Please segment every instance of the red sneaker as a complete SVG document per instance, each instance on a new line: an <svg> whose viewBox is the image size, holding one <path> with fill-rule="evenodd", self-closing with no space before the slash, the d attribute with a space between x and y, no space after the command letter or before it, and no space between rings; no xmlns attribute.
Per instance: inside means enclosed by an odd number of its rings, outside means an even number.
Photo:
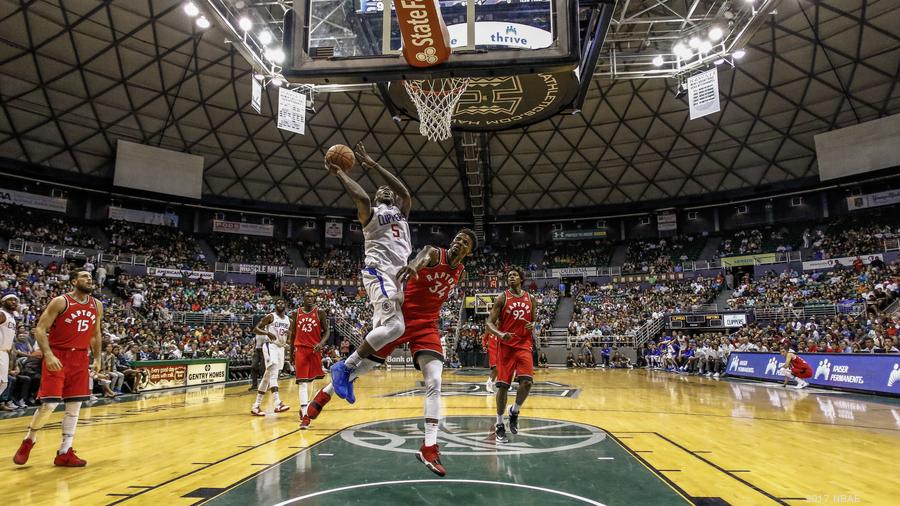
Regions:
<svg viewBox="0 0 900 506"><path fill-rule="evenodd" d="M416 455L417 459L425 465L431 471L441 477L445 476L446 471L441 463L440 458L439 445L427 446L423 443L419 451Z"/></svg>
<svg viewBox="0 0 900 506"><path fill-rule="evenodd" d="M307 415L304 415L301 422L300 427L301 430L305 430L308 429L311 422L311 418Z"/></svg>
<svg viewBox="0 0 900 506"><path fill-rule="evenodd" d="M275 405L274 411L275 413L279 413L288 411L291 408L283 403L279 403L276 407Z"/></svg>
<svg viewBox="0 0 900 506"><path fill-rule="evenodd" d="M252 407L250 411L250 414L255 416L259 416L261 417L265 416L265 413L260 410L259 407Z"/></svg>
<svg viewBox="0 0 900 506"><path fill-rule="evenodd" d="M18 450L14 456L13 460L15 464L20 465L24 465L28 460L31 450L36 442L26 438L22 442Z"/></svg>
<svg viewBox="0 0 900 506"><path fill-rule="evenodd" d="M54 460L54 465L64 467L84 467L88 463L84 460L77 457L73 448L71 448L65 453L57 455Z"/></svg>
<svg viewBox="0 0 900 506"><path fill-rule="evenodd" d="M331 395L327 394L324 390L320 390L316 395L313 400L308 406L307 413L310 419L316 419L321 412L324 407L331 399Z"/></svg>

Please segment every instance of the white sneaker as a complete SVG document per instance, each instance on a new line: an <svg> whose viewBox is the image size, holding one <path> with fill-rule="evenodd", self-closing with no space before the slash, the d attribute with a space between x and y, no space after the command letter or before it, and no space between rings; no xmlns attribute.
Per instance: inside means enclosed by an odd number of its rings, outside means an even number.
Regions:
<svg viewBox="0 0 900 506"><path fill-rule="evenodd" d="M797 384L796 388L798 389L802 389L807 387L808 385L809 387L809 383L803 380L798 378L797 380Z"/></svg>
<svg viewBox="0 0 900 506"><path fill-rule="evenodd" d="M717 373L713 374L714 379L715 378L719 378L720 377L719 373Z"/></svg>
<svg viewBox="0 0 900 506"><path fill-rule="evenodd" d="M495 394L496 393L495 384L488 378L485 383L486 388L487 392L491 394Z"/></svg>

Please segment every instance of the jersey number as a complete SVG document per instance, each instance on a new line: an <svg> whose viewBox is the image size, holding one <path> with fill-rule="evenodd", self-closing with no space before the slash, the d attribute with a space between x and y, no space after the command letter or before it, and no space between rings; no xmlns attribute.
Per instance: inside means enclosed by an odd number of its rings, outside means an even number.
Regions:
<svg viewBox="0 0 900 506"><path fill-rule="evenodd" d="M77 323L77 331L80 332L84 332L88 330L89 328L89 322L86 320L78 320Z"/></svg>
<svg viewBox="0 0 900 506"><path fill-rule="evenodd" d="M312 332L315 326L311 323L307 323L302 325L301 324L300 330L307 333Z"/></svg>
<svg viewBox="0 0 900 506"><path fill-rule="evenodd" d="M391 225L391 228L393 237L397 238L401 237L401 230L398 224L395 223Z"/></svg>
<svg viewBox="0 0 900 506"><path fill-rule="evenodd" d="M449 288L448 284L437 283L429 288L429 291L440 296L440 297L444 297L447 290Z"/></svg>
<svg viewBox="0 0 900 506"><path fill-rule="evenodd" d="M525 310L514 310L512 312L514 320L523 320L525 315Z"/></svg>

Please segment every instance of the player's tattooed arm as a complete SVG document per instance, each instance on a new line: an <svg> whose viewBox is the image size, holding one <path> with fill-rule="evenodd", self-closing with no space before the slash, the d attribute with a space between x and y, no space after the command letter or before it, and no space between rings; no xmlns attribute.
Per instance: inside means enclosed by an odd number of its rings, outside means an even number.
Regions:
<svg viewBox="0 0 900 506"><path fill-rule="evenodd" d="M418 279L418 271L425 267L436 266L440 261L440 251L432 246L426 245L408 265L401 267L397 274L398 283L404 284L409 278Z"/></svg>
<svg viewBox="0 0 900 506"><path fill-rule="evenodd" d="M51 327L55 321L58 315L65 311L67 304L65 297L59 296L53 299L40 317L37 324L34 329L34 337L43 355L44 364L49 371L59 371L62 367L61 363L53 353L49 345L48 335Z"/></svg>
<svg viewBox="0 0 900 506"><path fill-rule="evenodd" d="M326 311L322 309L318 309L318 314L321 330L322 339L314 348L314 352L320 353L324 347L325 343L327 343L330 337L330 328L328 320L328 315Z"/></svg>
<svg viewBox="0 0 900 506"><path fill-rule="evenodd" d="M498 296L495 300L488 318L486 321L486 326L487 330L502 340L507 341L512 337L509 333L501 332L497 327L499 320L500 313L505 305L506 299L505 292Z"/></svg>
<svg viewBox="0 0 900 506"><path fill-rule="evenodd" d="M265 331L265 327L272 323L273 317L270 313L260 320L254 329L254 333L258 335L266 335L270 341L277 341L277 336L266 330Z"/></svg>
<svg viewBox="0 0 900 506"><path fill-rule="evenodd" d="M341 182L347 192L349 193L357 208L357 216L360 224L364 226L368 223L372 213L372 206L370 198L359 184L336 165L325 162L326 169L337 177Z"/></svg>
<svg viewBox="0 0 900 506"><path fill-rule="evenodd" d="M355 147L355 154L359 163L367 170L374 169L386 180L387 184L395 194L397 199L397 204L404 216L408 218L411 211L411 195L409 191L399 178L376 162L368 155L361 141Z"/></svg>

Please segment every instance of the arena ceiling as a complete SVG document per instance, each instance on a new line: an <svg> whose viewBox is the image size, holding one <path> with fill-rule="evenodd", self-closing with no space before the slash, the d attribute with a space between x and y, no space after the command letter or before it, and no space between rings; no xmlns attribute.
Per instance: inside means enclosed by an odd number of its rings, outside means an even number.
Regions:
<svg viewBox="0 0 900 506"><path fill-rule="evenodd" d="M197 30L177 0L131 0L124 2L85 0L0 0L0 107L0 157L96 176L112 176L116 139L124 139L205 156L204 194L302 206L352 207L337 182L322 169L322 154L331 144L363 141L386 165L397 168L414 193L418 210L467 213L466 192L453 139L435 145L420 136L415 121L394 122L374 92L318 93L305 135L292 135L275 127L272 111L278 96L271 86L263 98L263 115L250 109L251 69L216 28ZM494 133L488 137L492 213L504 214L520 210L630 203L751 187L816 175L813 134L900 111L900 22L900 3L893 1L832 0L828 1L783 0L747 45L747 56L733 69L719 71L722 112L689 122L686 99L674 97L672 79L616 80L595 76L581 114L556 118L524 129ZM686 10L691 1L620 0L614 18L620 19L664 3Z"/></svg>

